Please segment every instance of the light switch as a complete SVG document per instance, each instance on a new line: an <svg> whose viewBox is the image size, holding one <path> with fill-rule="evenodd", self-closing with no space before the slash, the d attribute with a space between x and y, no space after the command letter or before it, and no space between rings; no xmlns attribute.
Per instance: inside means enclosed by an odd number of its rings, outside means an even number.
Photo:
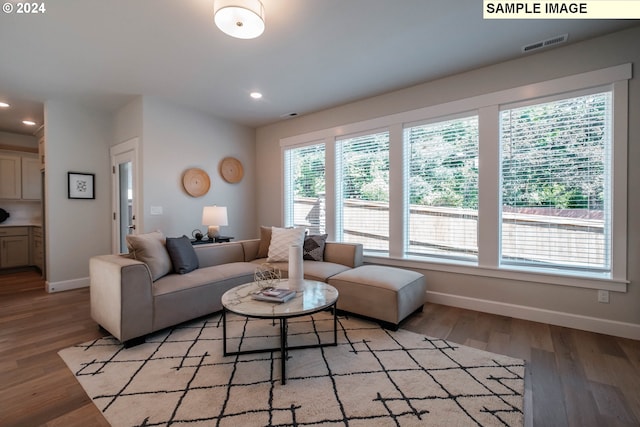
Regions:
<svg viewBox="0 0 640 427"><path fill-rule="evenodd" d="M598 302L601 303L609 303L609 291L605 290L598 290Z"/></svg>
<svg viewBox="0 0 640 427"><path fill-rule="evenodd" d="M163 210L162 206L151 206L150 209L150 214L153 215L161 215L163 214Z"/></svg>

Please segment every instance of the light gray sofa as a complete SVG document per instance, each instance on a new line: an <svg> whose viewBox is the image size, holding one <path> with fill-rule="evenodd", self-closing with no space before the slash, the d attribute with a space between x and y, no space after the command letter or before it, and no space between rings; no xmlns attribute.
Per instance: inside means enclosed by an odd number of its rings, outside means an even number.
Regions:
<svg viewBox="0 0 640 427"><path fill-rule="evenodd" d="M260 239L235 242L205 244L194 246L200 268L185 274L170 273L153 281L148 265L127 255L106 255L91 257L90 262L90 283L91 317L103 328L126 345L138 343L147 334L202 316L222 310L221 297L223 293L235 286L253 281L256 266L267 261L259 257ZM306 279L327 282L330 277L363 265L363 249L361 244L326 242L323 261L304 261L304 275ZM285 278L288 266L287 262L271 263L281 270Z"/></svg>

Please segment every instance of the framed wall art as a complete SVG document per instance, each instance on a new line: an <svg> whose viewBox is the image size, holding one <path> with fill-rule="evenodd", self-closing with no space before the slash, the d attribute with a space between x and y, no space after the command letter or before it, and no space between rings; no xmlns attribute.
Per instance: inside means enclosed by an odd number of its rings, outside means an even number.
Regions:
<svg viewBox="0 0 640 427"><path fill-rule="evenodd" d="M95 199L94 189L95 191L95 181L94 183L95 174L74 172L68 172L68 199Z"/></svg>

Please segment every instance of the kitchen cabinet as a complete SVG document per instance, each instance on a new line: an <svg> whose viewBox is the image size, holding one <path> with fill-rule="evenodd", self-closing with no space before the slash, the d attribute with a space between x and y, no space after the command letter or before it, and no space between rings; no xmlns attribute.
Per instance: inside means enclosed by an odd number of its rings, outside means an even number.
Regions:
<svg viewBox="0 0 640 427"><path fill-rule="evenodd" d="M22 181L21 185L22 191L22 199L27 200L40 200L42 192L41 189L41 177L39 160L38 158L22 157L21 172L21 177Z"/></svg>
<svg viewBox="0 0 640 427"><path fill-rule="evenodd" d="M21 185L21 157L18 155L0 153L0 199L20 199L22 194Z"/></svg>
<svg viewBox="0 0 640 427"><path fill-rule="evenodd" d="M42 190L41 177L39 161L37 157L22 156L16 154L0 153L0 199L13 200L41 200Z"/></svg>
<svg viewBox="0 0 640 427"><path fill-rule="evenodd" d="M0 229L0 268L19 267L30 265L29 248L29 231L28 227L4 227Z"/></svg>

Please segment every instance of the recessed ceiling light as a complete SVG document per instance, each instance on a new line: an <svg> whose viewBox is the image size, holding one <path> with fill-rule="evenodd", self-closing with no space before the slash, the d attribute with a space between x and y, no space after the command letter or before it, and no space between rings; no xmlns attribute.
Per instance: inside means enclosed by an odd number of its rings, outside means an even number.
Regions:
<svg viewBox="0 0 640 427"><path fill-rule="evenodd" d="M251 92L250 95L253 99L259 99L263 97L262 93L258 92Z"/></svg>
<svg viewBox="0 0 640 427"><path fill-rule="evenodd" d="M10 107L10 104L2 102L0 102L0 108L6 108Z"/></svg>
<svg viewBox="0 0 640 427"><path fill-rule="evenodd" d="M35 126L36 124L36 122L28 120L23 120L22 123L29 126Z"/></svg>

